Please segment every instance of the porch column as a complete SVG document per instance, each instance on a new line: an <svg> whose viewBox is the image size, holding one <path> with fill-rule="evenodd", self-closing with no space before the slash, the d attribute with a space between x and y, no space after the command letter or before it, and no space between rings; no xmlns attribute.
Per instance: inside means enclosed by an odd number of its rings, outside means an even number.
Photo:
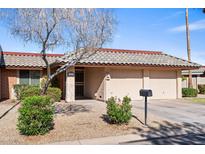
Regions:
<svg viewBox="0 0 205 154"><path fill-rule="evenodd" d="M110 80L111 78L110 73L110 69L109 68L105 68L105 72L104 83L104 101L108 100L109 97L111 97L110 90Z"/></svg>
<svg viewBox="0 0 205 154"><path fill-rule="evenodd" d="M67 71L66 69L66 92L65 101L67 102L71 102L75 101L75 69L73 66L71 69L70 67Z"/></svg>
<svg viewBox="0 0 205 154"><path fill-rule="evenodd" d="M176 83L177 87L177 91L176 89L177 93L177 98L182 98L182 84L181 79L182 81L181 76L181 70L178 70L176 74L177 74L177 79L176 77L177 82L176 80L177 84Z"/></svg>
<svg viewBox="0 0 205 154"><path fill-rule="evenodd" d="M149 81L149 70L145 70L144 68L143 73L143 88L145 89L149 89L150 88Z"/></svg>
<svg viewBox="0 0 205 154"><path fill-rule="evenodd" d="M200 75L197 75L196 80L196 88L198 91L198 86L200 83Z"/></svg>

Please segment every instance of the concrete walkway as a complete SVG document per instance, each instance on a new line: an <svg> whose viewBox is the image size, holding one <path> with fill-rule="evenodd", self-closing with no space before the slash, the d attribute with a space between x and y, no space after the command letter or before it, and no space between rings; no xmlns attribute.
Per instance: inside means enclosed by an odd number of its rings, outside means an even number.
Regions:
<svg viewBox="0 0 205 154"><path fill-rule="evenodd" d="M0 119L1 119L7 114L14 108L19 104L19 102L12 100L4 100L6 101L1 101L0 104Z"/></svg>
<svg viewBox="0 0 205 154"><path fill-rule="evenodd" d="M171 136L157 137L151 138L147 138L140 136L136 134L132 134L120 136L115 136L100 138L87 139L72 141L68 141L52 143L52 145L173 145L171 144L178 145L204 145L205 143L205 133L200 134L190 133L188 134L183 134Z"/></svg>
<svg viewBox="0 0 205 154"><path fill-rule="evenodd" d="M198 94L197 98L205 98L205 94Z"/></svg>
<svg viewBox="0 0 205 154"><path fill-rule="evenodd" d="M134 134L128 134L130 135L117 136L113 136L100 138L86 139L79 140L73 141L68 141L52 143L52 144L59 145L115 145L131 141L131 140L135 141L133 140L141 140L146 139L138 135Z"/></svg>

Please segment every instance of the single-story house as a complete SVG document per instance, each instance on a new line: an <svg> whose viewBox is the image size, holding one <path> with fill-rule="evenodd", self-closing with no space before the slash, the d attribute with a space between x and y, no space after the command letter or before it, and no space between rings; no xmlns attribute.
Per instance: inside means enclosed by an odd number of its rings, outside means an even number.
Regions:
<svg viewBox="0 0 205 154"><path fill-rule="evenodd" d="M114 49L108 49L104 48L98 50L88 58L80 60L75 66L70 68L65 72L61 73L55 80L56 85L63 91L62 98L69 102L79 98L90 98L104 101L108 99L109 97L114 96L121 98L127 95L133 100L138 100L143 98L139 94L139 90L143 88L146 89L152 89L153 93L152 99L172 99L181 98L181 90L182 86L181 71L183 70L198 69L201 65L191 62L157 51L128 50ZM42 59L42 55L37 53L6 52L1 52L0 79L0 97L5 99L14 98L13 84L39 84L46 72L46 65ZM47 58L50 64L56 63L60 65L51 65L53 70L54 70L61 65L69 61L68 55L58 54L47 54Z"/></svg>
<svg viewBox="0 0 205 154"><path fill-rule="evenodd" d="M202 84L205 85L205 66L201 66L199 69L191 70L192 76L192 80L193 88L198 89L198 85ZM188 86L189 75L189 71L187 70L183 70L182 73L183 78L182 82L182 86L183 88L187 88Z"/></svg>

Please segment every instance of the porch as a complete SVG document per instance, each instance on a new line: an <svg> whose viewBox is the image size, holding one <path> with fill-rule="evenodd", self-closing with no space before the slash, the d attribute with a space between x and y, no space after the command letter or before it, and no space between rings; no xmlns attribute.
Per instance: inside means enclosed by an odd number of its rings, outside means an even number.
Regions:
<svg viewBox="0 0 205 154"><path fill-rule="evenodd" d="M106 100L105 91L105 80L106 72L104 67L98 67L100 68L94 67L73 67L66 71L66 84L65 91L66 89L65 95L66 93L65 98L66 102L72 102L76 100L87 99L94 99L103 101Z"/></svg>

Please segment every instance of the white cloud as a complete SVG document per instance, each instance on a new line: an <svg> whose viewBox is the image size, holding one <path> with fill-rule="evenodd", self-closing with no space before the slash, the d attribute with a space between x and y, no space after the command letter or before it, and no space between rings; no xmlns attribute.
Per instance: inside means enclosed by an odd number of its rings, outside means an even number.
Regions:
<svg viewBox="0 0 205 154"><path fill-rule="evenodd" d="M164 22L168 21L172 19L174 19L184 14L184 11L179 11L175 12L171 14L161 18L156 22L158 23L153 23L152 26L158 26L164 24Z"/></svg>
<svg viewBox="0 0 205 154"><path fill-rule="evenodd" d="M178 17L184 14L185 11L178 11L174 13L163 18L160 20L167 20Z"/></svg>
<svg viewBox="0 0 205 154"><path fill-rule="evenodd" d="M117 38L121 38L121 35L117 34L114 36Z"/></svg>
<svg viewBox="0 0 205 154"><path fill-rule="evenodd" d="M200 20L190 23L189 26L190 31L194 31L198 30L205 29L205 19L201 19L203 20ZM179 26L169 29L169 31L174 32L184 32L186 29L186 25L185 24L180 26Z"/></svg>
<svg viewBox="0 0 205 154"><path fill-rule="evenodd" d="M194 51L194 49L191 53L192 61L196 62L200 64L205 65L205 52L203 51Z"/></svg>

